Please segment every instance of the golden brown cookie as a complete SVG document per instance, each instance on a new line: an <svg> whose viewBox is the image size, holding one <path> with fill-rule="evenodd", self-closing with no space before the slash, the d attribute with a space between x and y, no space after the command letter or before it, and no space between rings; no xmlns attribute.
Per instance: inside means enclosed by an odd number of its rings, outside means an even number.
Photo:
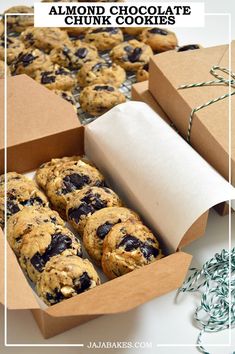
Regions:
<svg viewBox="0 0 235 354"><path fill-rule="evenodd" d="M44 71L38 71L36 75L35 80L44 86L51 90L55 90L55 89L67 91L65 90L72 90L76 85L76 81L75 77L68 69L55 65L52 69Z"/></svg>
<svg viewBox="0 0 235 354"><path fill-rule="evenodd" d="M78 40L72 42L68 44L65 43L59 47L51 51L50 56L52 62L61 66L68 68L72 70L76 70L83 66L83 64L89 61L94 60L98 58L98 53L96 47L90 44Z"/></svg>
<svg viewBox="0 0 235 354"><path fill-rule="evenodd" d="M77 161L70 161L58 166L51 171L48 177L46 188L47 194L54 208L64 217L63 211L64 212L69 198L71 193L89 185L92 186L102 186L104 183L104 178L98 170L94 167L89 165L81 160Z"/></svg>
<svg viewBox="0 0 235 354"><path fill-rule="evenodd" d="M81 236L83 235L84 228L90 216L95 212L101 209L108 207L119 206L123 205L121 201L115 192L108 188L104 187L92 187L88 186L79 191L77 191L70 196L66 209L67 218L76 231L78 231Z"/></svg>
<svg viewBox="0 0 235 354"><path fill-rule="evenodd" d="M29 206L37 205L42 206L48 206L48 201L45 195L41 192L33 181L26 178L27 177L22 178L16 174L9 174L9 178L7 182L7 218L23 209L24 207ZM2 224L4 224L4 220L5 208L4 204L5 192L4 178L1 178L0 187L0 219Z"/></svg>
<svg viewBox="0 0 235 354"><path fill-rule="evenodd" d="M23 50L25 50L24 44L17 38L19 37L9 37L8 35L7 42L7 63L10 65ZM5 45L5 41L3 37L1 40L0 38L0 59L4 61Z"/></svg>
<svg viewBox="0 0 235 354"><path fill-rule="evenodd" d="M79 161L81 158L81 156L71 156L69 157L55 158L48 162L44 163L37 169L35 177L36 181L41 188L45 189L46 187L48 176L51 171L55 168L62 164L66 163L70 161Z"/></svg>
<svg viewBox="0 0 235 354"><path fill-rule="evenodd" d="M52 224L64 226L65 222L61 219L58 213L54 211L47 207L35 206L29 206L31 207L26 207L10 217L7 223L7 238L10 245L18 257L24 235L32 231L36 227L43 224Z"/></svg>
<svg viewBox="0 0 235 354"><path fill-rule="evenodd" d="M116 63L128 71L136 71L141 68L145 65L149 63L149 59L153 54L152 50L150 46L142 42L141 42L134 39L129 41L122 43L113 48L110 54L111 59Z"/></svg>
<svg viewBox="0 0 235 354"><path fill-rule="evenodd" d="M5 75L5 62L1 60L0 61L0 79L4 79ZM11 73L9 68L7 65L7 76L11 76Z"/></svg>
<svg viewBox="0 0 235 354"><path fill-rule="evenodd" d="M67 256L59 255L52 258L46 265L38 280L36 289L38 294L46 304L50 306L67 299L73 297L90 289L91 289L100 284L100 280L98 275L93 266L89 260L74 256Z"/></svg>
<svg viewBox="0 0 235 354"><path fill-rule="evenodd" d="M103 245L102 268L107 277L111 279L123 275L143 266L151 263L162 257L162 252L159 246L159 244L156 238L149 229L140 222L135 220L128 220L128 221L114 225L106 237Z"/></svg>
<svg viewBox="0 0 235 354"><path fill-rule="evenodd" d="M93 213L88 219L84 229L83 239L84 245L88 253L93 260L99 265L101 265L101 260L103 252L103 243L105 238L111 230L113 226L119 223L124 222L130 219L139 220L139 217L136 213L129 209L124 207L107 207L109 208L104 208Z"/></svg>
<svg viewBox="0 0 235 354"><path fill-rule="evenodd" d="M61 254L65 256L70 255L75 255L80 257L82 254L81 249L81 245L78 239L76 239L73 233L67 228L57 225L50 223L42 224L32 229L32 231L24 235L21 245L20 250L20 257L19 259L21 267L23 268L31 280L35 283L40 275L43 271L47 262L52 258L57 255Z"/></svg>
<svg viewBox="0 0 235 354"><path fill-rule="evenodd" d="M103 51L109 50L111 49L123 41L123 36L122 32L120 28L114 27L98 27L100 28L95 28L91 29L86 33L85 37L85 41L94 45L98 50Z"/></svg>
<svg viewBox="0 0 235 354"><path fill-rule="evenodd" d="M20 38L28 49L32 47L37 48L44 51L44 52L48 53L55 48L61 47L62 44L66 44L66 43L70 44L71 42L66 32L61 30L58 28L49 27L45 28L33 27L29 27L31 28L27 28L21 35Z"/></svg>
<svg viewBox="0 0 235 354"><path fill-rule="evenodd" d="M98 61L91 61L84 64L79 71L77 75L77 79L79 86L84 87L96 84L109 85L113 86L118 87L125 81L126 77L125 70L118 65L114 63L114 64L106 62L100 58Z"/></svg>
<svg viewBox="0 0 235 354"><path fill-rule="evenodd" d="M35 78L37 74L37 71L47 71L51 70L52 66L52 62L50 61L50 57L46 54L38 49L29 48L24 50L16 57L16 59L12 62L11 69L12 73L15 74L25 74L33 78Z"/></svg>
<svg viewBox="0 0 235 354"><path fill-rule="evenodd" d="M110 85L106 85L96 84L98 85L93 85L86 87L82 90L80 94L79 101L81 107L83 111L88 113L93 116L98 116L106 112L113 107L117 105L126 101L125 96L115 87Z"/></svg>
<svg viewBox="0 0 235 354"><path fill-rule="evenodd" d="M142 41L150 46L154 52L162 52L174 49L177 46L178 42L177 38L174 32L172 32L166 29L156 28L149 28L144 30L140 36L140 38Z"/></svg>
<svg viewBox="0 0 235 354"><path fill-rule="evenodd" d="M58 90L56 89L57 90L52 90L53 92L68 102L72 105L76 113L77 111L77 102L73 94L69 91Z"/></svg>
<svg viewBox="0 0 235 354"><path fill-rule="evenodd" d="M137 82L141 82L145 81L149 79L149 74L148 69L149 71L148 65L148 64L138 70L136 74L136 78Z"/></svg>
<svg viewBox="0 0 235 354"><path fill-rule="evenodd" d="M20 33L30 26L34 26L34 19L33 15L8 15L7 18L7 23L8 33L11 32L16 32ZM13 6L5 11L4 14L9 13L16 14L21 13L25 14L29 13L33 13L34 11L33 7L23 6Z"/></svg>

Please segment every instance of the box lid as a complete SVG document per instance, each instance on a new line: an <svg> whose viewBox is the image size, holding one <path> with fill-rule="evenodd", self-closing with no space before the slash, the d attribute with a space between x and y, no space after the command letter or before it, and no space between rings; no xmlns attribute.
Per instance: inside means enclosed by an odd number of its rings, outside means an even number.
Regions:
<svg viewBox="0 0 235 354"><path fill-rule="evenodd" d="M154 56L150 63L150 70L149 89L181 134L186 138L188 133L190 115L192 110L208 102L229 92L229 86L222 84L210 85L185 89L179 89L180 85L185 85L209 81L217 79L209 72L213 66L229 68L229 45L221 45L219 46L205 48L198 50L178 53L173 51ZM195 112L194 115L190 137L192 146L221 174L228 179L229 173L229 98L221 100ZM232 178L235 184L235 144L233 138L231 149ZM234 72L235 66L235 55L231 56L231 67ZM220 71L216 73L228 80L228 76ZM235 134L235 126L233 123L231 132L232 138ZM235 50L235 40L230 46L233 53ZM232 116L235 107L233 95L232 100Z"/></svg>
<svg viewBox="0 0 235 354"><path fill-rule="evenodd" d="M38 83L26 75L18 75L20 76L10 77L7 81L7 106L8 128L8 147L21 144L28 141L42 138L46 136L54 134L74 128L76 128L81 125L71 104ZM1 95L0 100L0 106L4 107L4 95ZM4 120L1 115L0 124L0 131L3 131L3 124ZM1 91L4 84L4 80L0 81ZM4 148L2 139L0 142L0 149Z"/></svg>

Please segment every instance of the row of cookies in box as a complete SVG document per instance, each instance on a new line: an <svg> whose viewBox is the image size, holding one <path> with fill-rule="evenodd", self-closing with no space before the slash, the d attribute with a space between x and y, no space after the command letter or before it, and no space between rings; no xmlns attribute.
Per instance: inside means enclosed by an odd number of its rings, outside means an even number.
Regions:
<svg viewBox="0 0 235 354"><path fill-rule="evenodd" d="M83 239L83 244L91 258L97 265L102 266L104 272L109 279L120 276L163 257L156 238L146 226L144 226L137 214L123 205L117 194L104 185L104 178L96 168L79 157L75 156L70 158L55 159L41 166L36 173L36 179L38 185L24 176L13 172L7 174L7 238L21 265L31 281L36 285L37 293L47 304L51 305L94 287L100 283L100 279L91 263L86 259L82 259L82 252L81 243L65 225L66 218ZM4 227L4 195L5 177L0 176L0 216L1 226ZM45 190L45 194L39 189L38 184ZM50 210L48 199L54 209Z"/></svg>
<svg viewBox="0 0 235 354"><path fill-rule="evenodd" d="M70 158L65 158L61 160L54 160L41 166L36 173L36 180L48 197L52 205L71 225L79 234L88 253L98 266L102 265L103 272L110 278L115 278L143 265L150 263L162 256L157 239L146 226L144 226L139 217L135 212L123 206L122 202L116 193L109 188L105 186L105 181L103 175L92 165L75 156Z"/></svg>

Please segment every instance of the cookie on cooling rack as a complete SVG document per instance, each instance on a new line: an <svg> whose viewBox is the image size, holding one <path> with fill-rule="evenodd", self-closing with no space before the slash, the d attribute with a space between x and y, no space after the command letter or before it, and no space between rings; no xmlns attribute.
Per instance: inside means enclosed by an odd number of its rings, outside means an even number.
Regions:
<svg viewBox="0 0 235 354"><path fill-rule="evenodd" d="M118 65L114 63L107 62L101 59L97 61L92 61L85 63L79 71L77 75L78 84L82 87L84 87L96 84L100 84L109 85L113 86L118 87L126 80L126 73L124 69Z"/></svg>
<svg viewBox="0 0 235 354"><path fill-rule="evenodd" d="M76 83L76 80L73 74L67 69L56 65L56 66L49 70L38 71L35 77L35 80L44 86L51 90L62 90L64 91L71 90L75 87Z"/></svg>
<svg viewBox="0 0 235 354"><path fill-rule="evenodd" d="M103 28L97 28L91 29L86 33L85 37L85 41L94 45L98 50L102 51L106 51L111 49L115 46L123 41L123 34L120 28L116 27L107 27Z"/></svg>
<svg viewBox="0 0 235 354"><path fill-rule="evenodd" d="M98 85L93 85L85 87L80 93L79 102L81 107L83 111L88 113L94 116L98 116L106 112L113 107L117 105L126 101L125 96L115 87L110 85L106 85L96 84Z"/></svg>
<svg viewBox="0 0 235 354"><path fill-rule="evenodd" d="M29 15L8 15L7 18L7 23L8 33L11 32L16 32L20 33L29 27L34 26L34 17ZM16 14L20 13L25 14L34 12L33 7L24 6L20 5L21 6L14 6L8 9L4 12L4 15L8 13Z"/></svg>
<svg viewBox="0 0 235 354"><path fill-rule="evenodd" d="M150 46L154 52L162 52L170 50L175 49L178 44L178 41L176 36L175 33L166 29L156 28L149 28L144 30L140 36L140 38L142 41Z"/></svg>
<svg viewBox="0 0 235 354"><path fill-rule="evenodd" d="M110 53L110 56L113 61L128 71L132 71L134 72L141 68L148 63L150 58L153 54L152 50L150 46L142 42L141 42L134 39L129 41L122 43L114 47Z"/></svg>

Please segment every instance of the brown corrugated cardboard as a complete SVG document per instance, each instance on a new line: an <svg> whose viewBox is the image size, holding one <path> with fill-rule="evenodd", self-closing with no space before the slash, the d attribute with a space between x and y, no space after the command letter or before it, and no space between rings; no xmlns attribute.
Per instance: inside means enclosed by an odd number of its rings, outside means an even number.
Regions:
<svg viewBox="0 0 235 354"><path fill-rule="evenodd" d="M228 45L222 45L198 50L179 53L171 51L153 57L150 63L150 69L149 90L166 113L179 131L185 137L187 134L190 114L193 109L211 100L228 93L229 88L225 85L215 85L178 90L180 85L189 84L207 81L216 79L210 73L211 68L215 65L227 68L229 67L229 49ZM229 169L229 98L220 101L198 111L194 115L191 133L191 144L221 175L228 179ZM231 135L233 139L231 152L232 178L233 184L235 184L235 144L234 140L235 132L235 125L232 123L232 128ZM231 67L234 72L235 66L235 57L232 53L231 60ZM231 100L232 102L232 117L235 111L234 95ZM235 48L235 40L232 43L232 51L234 54ZM218 73L227 79L226 74Z"/></svg>
<svg viewBox="0 0 235 354"><path fill-rule="evenodd" d="M126 275L103 284L98 287L49 308L42 308L40 303L24 276L15 256L7 245L8 287L7 305L9 309L31 309L43 335L47 338L64 331L76 325L80 324L104 314L118 313L132 309L157 296L162 295L178 287L182 284L191 260L191 256L183 252L175 252L156 262ZM8 88L8 138L8 169L24 173L37 168L39 164L54 157L77 154L82 154L84 150L84 128L79 123L70 105L26 76L10 78ZM202 235L205 230L208 213L206 211L195 223L185 235L183 245ZM4 259L4 244L2 235L0 235L0 260ZM0 297L0 302L5 304L3 286L1 282ZM4 268L0 267L0 280L4 279ZM0 151L3 151L3 145L1 141ZM4 122L2 116L0 122ZM0 168L3 172L2 163Z"/></svg>

